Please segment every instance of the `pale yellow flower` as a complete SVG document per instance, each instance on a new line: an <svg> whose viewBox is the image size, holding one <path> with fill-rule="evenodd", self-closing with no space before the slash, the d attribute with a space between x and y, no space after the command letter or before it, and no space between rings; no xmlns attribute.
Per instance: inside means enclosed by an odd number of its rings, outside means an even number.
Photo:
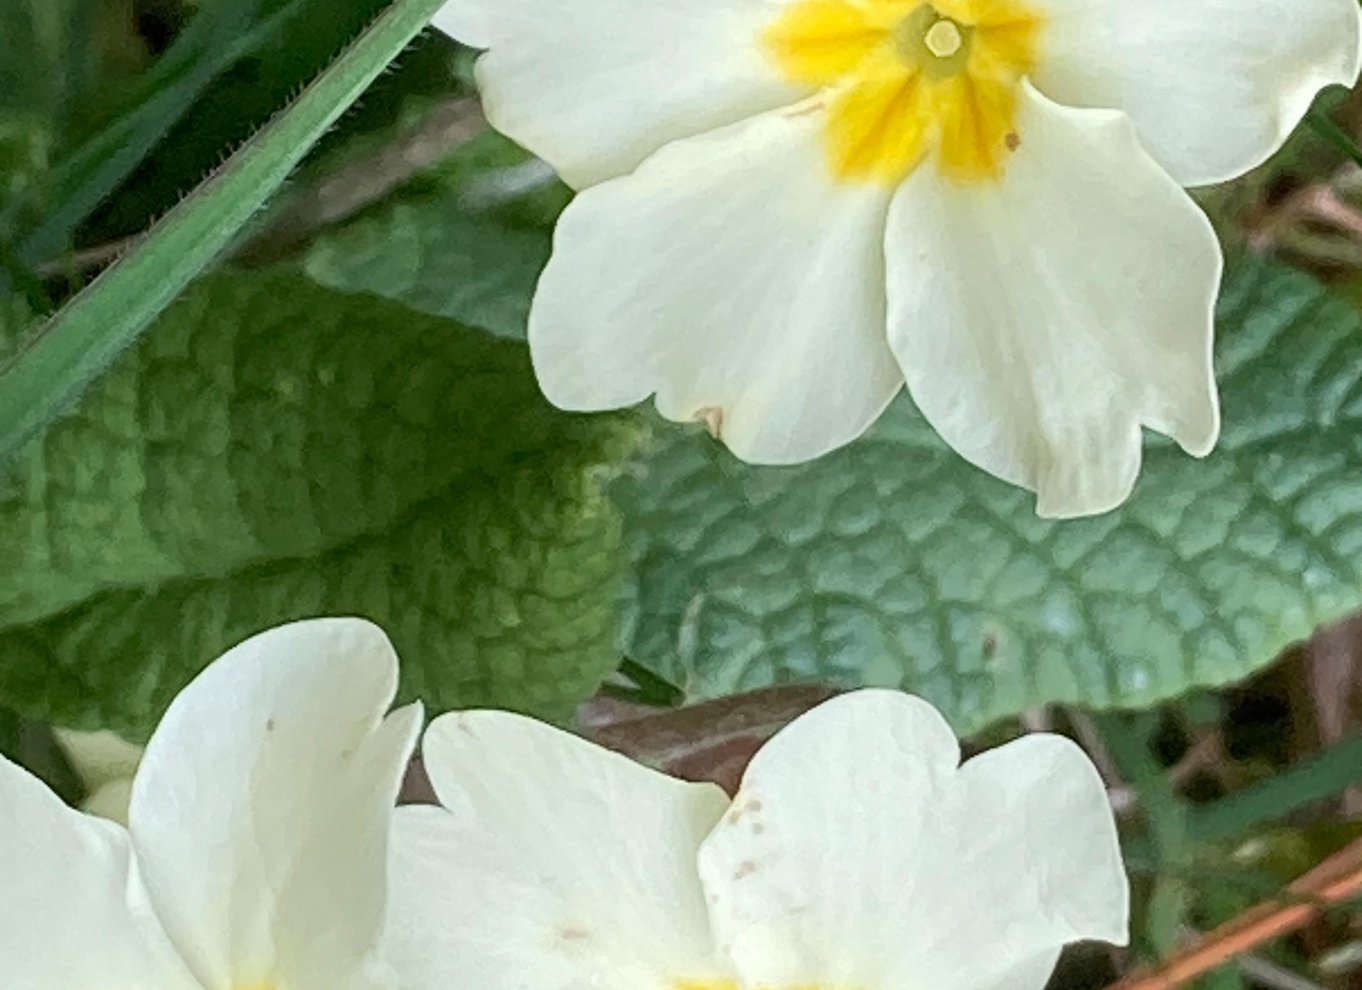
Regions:
<svg viewBox="0 0 1362 990"><path fill-rule="evenodd" d="M1321 87L1358 78L1360 28L1357 0L451 0L435 22L454 37L485 50L477 71L490 121L555 167L581 194L563 217L528 327L535 368L547 397L568 410L610 410L653 397L667 418L703 421L746 461L781 464L812 459L861 435L903 387L946 441L974 464L1037 493L1040 514L1062 517L1100 512L1123 502L1137 479L1144 427L1168 434L1194 456L1212 450L1221 426L1212 368L1212 312L1222 268L1212 227L1181 188L1223 181L1253 168L1278 149Z"/></svg>
<svg viewBox="0 0 1362 990"><path fill-rule="evenodd" d="M732 802L716 785L682 783L541 723L503 712L471 712L438 718L424 738L424 760L443 807L399 808L395 824L391 958L406 990L944 990L1042 990L1063 946L1078 939L1126 940L1129 894L1111 808L1099 776L1079 747L1060 737L1036 734L961 763L959 743L941 716L924 701L894 692L865 690L831 701L793 723L757 754Z"/></svg>

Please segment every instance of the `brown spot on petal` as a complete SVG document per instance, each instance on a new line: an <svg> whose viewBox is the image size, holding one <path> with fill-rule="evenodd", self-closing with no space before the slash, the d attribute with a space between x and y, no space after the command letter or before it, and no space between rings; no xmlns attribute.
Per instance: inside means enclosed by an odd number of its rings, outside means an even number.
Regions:
<svg viewBox="0 0 1362 990"><path fill-rule="evenodd" d="M756 863L751 860L745 860L738 866L733 875L733 880L740 880L754 873L758 868Z"/></svg>
<svg viewBox="0 0 1362 990"><path fill-rule="evenodd" d="M1021 144L1021 137L1015 132L1009 132L1005 138L1005 143L1008 150L1012 152L1017 151Z"/></svg>
<svg viewBox="0 0 1362 990"><path fill-rule="evenodd" d="M589 938L591 933L587 928L575 925L563 926L559 931L559 936L562 940L572 942L585 940Z"/></svg>
<svg viewBox="0 0 1362 990"><path fill-rule="evenodd" d="M720 407L704 407L695 414L695 420L703 424L714 439L722 439L722 434L724 423L724 410Z"/></svg>

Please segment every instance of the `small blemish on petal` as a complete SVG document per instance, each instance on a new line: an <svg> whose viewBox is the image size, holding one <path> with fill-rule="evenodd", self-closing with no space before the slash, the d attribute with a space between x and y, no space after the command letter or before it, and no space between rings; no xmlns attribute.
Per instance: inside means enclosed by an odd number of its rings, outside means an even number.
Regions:
<svg viewBox="0 0 1362 990"><path fill-rule="evenodd" d="M590 937L590 932L587 928L575 925L568 925L559 929L559 937L564 941L574 942L586 940Z"/></svg>
<svg viewBox="0 0 1362 990"><path fill-rule="evenodd" d="M759 823L753 822L751 830L753 835L761 835L765 832L764 826Z"/></svg>
<svg viewBox="0 0 1362 990"><path fill-rule="evenodd" d="M272 718L267 719L265 728L267 732L272 732L275 730L276 726L275 720Z"/></svg>
<svg viewBox="0 0 1362 990"><path fill-rule="evenodd" d="M729 811L725 817L725 822L730 825L736 825L746 816L750 815L754 816L762 811L763 805L760 800L753 798L747 798L740 793L735 799Z"/></svg>
<svg viewBox="0 0 1362 990"><path fill-rule="evenodd" d="M720 407L705 407L695 414L695 420L703 424L714 439L722 439L722 434L724 423L724 410Z"/></svg>
<svg viewBox="0 0 1362 990"><path fill-rule="evenodd" d="M746 860L739 864L733 875L733 880L740 880L755 873L758 867L755 861L751 860Z"/></svg>
<svg viewBox="0 0 1362 990"><path fill-rule="evenodd" d="M1021 137L1015 132L1009 132L1005 138L1005 143L1008 150L1015 153L1021 145Z"/></svg>

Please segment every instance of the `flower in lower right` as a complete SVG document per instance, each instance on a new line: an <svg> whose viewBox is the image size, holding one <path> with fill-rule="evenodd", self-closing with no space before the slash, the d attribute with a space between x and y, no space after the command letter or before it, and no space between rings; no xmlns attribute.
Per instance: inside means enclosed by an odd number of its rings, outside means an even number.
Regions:
<svg viewBox="0 0 1362 990"><path fill-rule="evenodd" d="M1036 733L961 763L959 743L941 714L918 697L868 689L841 696L795 721L758 752L732 801L715 785L681 782L548 725L501 711L456 712L436 720L425 737L424 760L441 805L400 808L395 821L389 951L403 990L587 990L1041 990L1066 943L1089 939L1125 944L1130 897L1113 816L1101 779L1082 749L1063 737Z"/></svg>

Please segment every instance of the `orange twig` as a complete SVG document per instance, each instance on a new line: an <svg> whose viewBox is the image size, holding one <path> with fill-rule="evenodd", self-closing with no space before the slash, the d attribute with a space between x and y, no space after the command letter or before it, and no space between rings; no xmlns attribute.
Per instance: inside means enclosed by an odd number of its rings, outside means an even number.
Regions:
<svg viewBox="0 0 1362 990"><path fill-rule="evenodd" d="M1297 930L1317 917L1330 905L1362 893L1362 840L1358 839L1288 886L1290 898L1263 902L1196 940L1157 967L1137 970L1111 986L1107 990L1171 990L1273 939Z"/></svg>

